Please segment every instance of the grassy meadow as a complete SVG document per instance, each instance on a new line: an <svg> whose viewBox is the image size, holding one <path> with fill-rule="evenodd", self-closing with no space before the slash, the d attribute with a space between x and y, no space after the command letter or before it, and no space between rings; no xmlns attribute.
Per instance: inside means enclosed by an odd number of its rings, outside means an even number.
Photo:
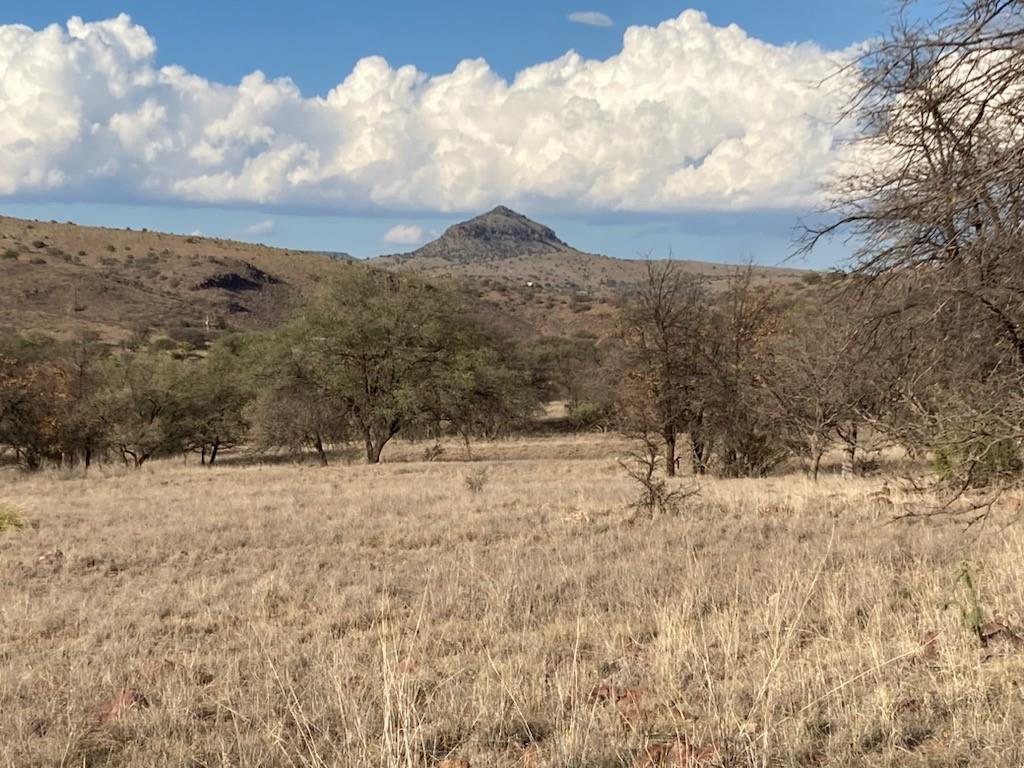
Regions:
<svg viewBox="0 0 1024 768"><path fill-rule="evenodd" d="M759 480L707 480L678 516L635 521L628 506L638 493L617 462L629 445L610 435L509 440L474 446L472 462L452 443L438 461L424 461L422 445L396 445L381 466L231 463L209 469L179 460L155 462L137 471L105 466L81 473L0 471L0 504L9 517L0 532L0 766L304 766L596 768L656 766L1011 766L1024 764L1024 651L1015 632L1024 622L1024 530L1007 507L971 530L947 521L892 523L892 516L925 500L905 494L891 478L842 479L828 473L815 485L799 473Z"/></svg>

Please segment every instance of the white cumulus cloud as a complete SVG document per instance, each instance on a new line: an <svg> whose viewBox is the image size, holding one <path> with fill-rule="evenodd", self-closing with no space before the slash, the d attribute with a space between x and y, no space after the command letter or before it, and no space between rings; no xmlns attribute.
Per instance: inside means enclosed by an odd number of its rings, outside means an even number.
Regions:
<svg viewBox="0 0 1024 768"><path fill-rule="evenodd" d="M257 70L233 85L210 81L179 66L157 66L155 39L126 15L92 23L77 18L38 31L18 24L0 27L0 195L225 204L304 210L391 210L465 212L502 202L541 211L668 211L802 206L815 199L817 184L836 158L836 87L818 86L847 53L825 51L813 44L776 46L751 37L737 26L715 27L702 13L690 10L655 27L637 26L625 30L621 52L605 60L588 60L574 52L520 71L510 82L497 75L483 59L464 60L451 72L433 76L374 57L362 59L342 82L323 96L304 96L291 79L269 79Z"/></svg>
<svg viewBox="0 0 1024 768"><path fill-rule="evenodd" d="M392 227L384 234L384 242L395 244L418 244L424 241L425 235L423 228L417 225L413 225L400 224Z"/></svg>
<svg viewBox="0 0 1024 768"><path fill-rule="evenodd" d="M568 18L571 22L598 27L610 27L614 25L613 20L608 15L601 12L591 11L577 11L569 14Z"/></svg>
<svg viewBox="0 0 1024 768"><path fill-rule="evenodd" d="M269 234L275 230L275 223L273 219L266 219L253 224L246 228L246 232L250 234L259 235Z"/></svg>

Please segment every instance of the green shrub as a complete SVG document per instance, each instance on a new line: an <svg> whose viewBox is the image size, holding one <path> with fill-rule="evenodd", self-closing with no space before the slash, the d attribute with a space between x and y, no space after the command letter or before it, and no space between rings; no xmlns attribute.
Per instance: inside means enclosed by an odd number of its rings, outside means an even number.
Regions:
<svg viewBox="0 0 1024 768"><path fill-rule="evenodd" d="M1 257L6 260L17 260L19 255L17 250L11 249L6 249L0 256Z"/></svg>
<svg viewBox="0 0 1024 768"><path fill-rule="evenodd" d="M167 332L167 336L172 340L182 344L191 349L205 349L208 345L210 341L209 335L202 329L188 327L184 326L172 327Z"/></svg>
<svg viewBox="0 0 1024 768"><path fill-rule="evenodd" d="M801 280L808 285L819 285L823 280L824 278L821 272L808 272L801 275Z"/></svg>
<svg viewBox="0 0 1024 768"><path fill-rule="evenodd" d="M464 480L467 488L471 493L478 494L482 492L489 478L487 468L481 467L470 472L465 476Z"/></svg>
<svg viewBox="0 0 1024 768"><path fill-rule="evenodd" d="M170 351L176 349L179 344L170 338L162 337L153 341L150 345L150 349L154 351Z"/></svg>
<svg viewBox="0 0 1024 768"><path fill-rule="evenodd" d="M10 530L20 529L24 527L25 523L19 510L13 506L4 502L0 502L0 533Z"/></svg>
<svg viewBox="0 0 1024 768"><path fill-rule="evenodd" d="M608 418L608 410L606 406L598 403L580 402L573 407L569 413L569 419L573 427L577 429L587 429L599 426Z"/></svg>
<svg viewBox="0 0 1024 768"><path fill-rule="evenodd" d="M1024 472L1024 461L1019 447L1015 440L1008 438L997 439L983 436L949 441L935 450L933 456L933 466L940 479L947 481L967 482L969 487L985 487L1007 480L1019 478Z"/></svg>

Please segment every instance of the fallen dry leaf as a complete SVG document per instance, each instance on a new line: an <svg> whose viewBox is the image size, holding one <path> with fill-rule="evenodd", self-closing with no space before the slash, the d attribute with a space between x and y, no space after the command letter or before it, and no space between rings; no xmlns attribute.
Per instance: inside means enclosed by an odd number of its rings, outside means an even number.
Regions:
<svg viewBox="0 0 1024 768"><path fill-rule="evenodd" d="M1004 621L1001 618L997 617L982 626L979 630L979 634L983 643L988 643L1000 639L1018 642L1024 640L1024 636L1012 628Z"/></svg>

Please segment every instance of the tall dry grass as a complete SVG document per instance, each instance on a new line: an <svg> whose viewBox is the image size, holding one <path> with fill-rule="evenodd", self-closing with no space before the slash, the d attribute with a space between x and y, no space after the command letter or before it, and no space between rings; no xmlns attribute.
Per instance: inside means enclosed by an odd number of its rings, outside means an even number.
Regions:
<svg viewBox="0 0 1024 768"><path fill-rule="evenodd" d="M3 474L0 499L22 511L25 527L0 532L0 766L422 766L467 760L472 766L811 765L1007 766L1023 764L1023 654L1012 632L1023 623L1024 539L1020 526L1000 527L1001 515L967 535L951 523L886 524L903 499L876 480L823 479L817 486L798 475L755 481L709 481L680 517L631 522L627 506L636 493L616 462L625 446L611 438L562 438L479 445L473 462L415 462L423 447L402 446L380 467L225 466L208 470L167 461L135 472L102 468L88 476ZM982 643L964 627L961 611L974 606L1007 626ZM465 478L485 466L487 482L474 493ZM108 701L128 689L125 707Z"/></svg>

